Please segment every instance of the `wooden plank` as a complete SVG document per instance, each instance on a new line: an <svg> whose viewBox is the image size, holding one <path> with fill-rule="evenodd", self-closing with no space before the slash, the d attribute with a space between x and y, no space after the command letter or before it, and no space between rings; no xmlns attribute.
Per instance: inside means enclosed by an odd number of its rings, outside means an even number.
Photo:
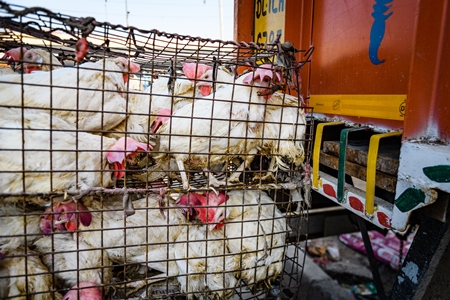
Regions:
<svg viewBox="0 0 450 300"><path fill-rule="evenodd" d="M376 169L381 172L392 175L396 176L398 171L399 163L399 155L400 151L398 145L388 145L384 144L380 145ZM358 164L363 166L367 166L367 162L368 148L369 140L349 140L346 153L347 160ZM323 148L323 152L329 154L336 156L339 156L339 141L324 141Z"/></svg>
<svg viewBox="0 0 450 300"><path fill-rule="evenodd" d="M376 175L376 187L377 187L392 193L395 193L395 189L397 181L397 177L378 171ZM347 160L346 165L346 174L350 175L365 181L366 179L366 167ZM328 154L321 152L320 157L320 163L326 166L336 170L338 169L339 161L338 157Z"/></svg>

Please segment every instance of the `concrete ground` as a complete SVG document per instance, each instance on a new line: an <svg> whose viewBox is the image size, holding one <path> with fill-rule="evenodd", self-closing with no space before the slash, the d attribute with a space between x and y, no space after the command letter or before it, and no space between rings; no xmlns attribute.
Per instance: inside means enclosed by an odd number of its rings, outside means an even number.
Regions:
<svg viewBox="0 0 450 300"><path fill-rule="evenodd" d="M351 292L351 287L358 284L373 282L369 263L366 256L350 248L339 241L338 236L331 236L308 241L309 245L324 245L335 244L339 250L340 259L336 261L326 260L322 260L315 256L307 254L306 257L302 281L299 291L298 299L305 300L323 300L366 299L377 299L375 295L369 296L353 295ZM380 263L379 269L386 295L389 296L393 285L396 279L397 272L390 267Z"/></svg>

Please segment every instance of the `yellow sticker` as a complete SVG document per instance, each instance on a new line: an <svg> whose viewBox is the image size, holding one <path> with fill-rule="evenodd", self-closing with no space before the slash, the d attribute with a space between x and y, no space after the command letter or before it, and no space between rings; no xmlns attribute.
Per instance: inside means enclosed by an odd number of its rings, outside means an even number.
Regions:
<svg viewBox="0 0 450 300"><path fill-rule="evenodd" d="M394 120L403 120L406 106L406 94L366 95L353 95L346 94L342 95L310 95L309 105L314 107L314 113L320 113L338 115L353 116Z"/></svg>
<svg viewBox="0 0 450 300"><path fill-rule="evenodd" d="M281 34L280 42L284 42L285 16L286 0L255 0L254 31L254 42L259 43L273 43L275 40L278 34Z"/></svg>

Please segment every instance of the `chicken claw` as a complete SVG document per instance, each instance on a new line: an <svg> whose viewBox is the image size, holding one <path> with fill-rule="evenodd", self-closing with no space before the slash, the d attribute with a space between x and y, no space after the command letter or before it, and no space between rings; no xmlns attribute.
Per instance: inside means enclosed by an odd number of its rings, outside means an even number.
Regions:
<svg viewBox="0 0 450 300"><path fill-rule="evenodd" d="M260 182L258 181L267 182L275 182L276 180L276 178L273 172L271 171L269 171L265 173L267 174L261 176L261 173L255 173L254 177L252 179L253 182Z"/></svg>
<svg viewBox="0 0 450 300"><path fill-rule="evenodd" d="M302 179L304 195L305 202L307 203L308 207L311 207L311 167L309 163L307 162L308 163L304 163L302 167L303 167ZM300 208L300 204L297 208L297 212L299 212Z"/></svg>

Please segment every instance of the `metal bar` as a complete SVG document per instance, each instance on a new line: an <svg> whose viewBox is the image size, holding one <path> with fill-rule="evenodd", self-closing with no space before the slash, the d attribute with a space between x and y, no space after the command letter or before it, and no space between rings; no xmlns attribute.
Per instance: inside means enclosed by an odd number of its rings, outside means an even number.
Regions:
<svg viewBox="0 0 450 300"><path fill-rule="evenodd" d="M356 131L363 130L367 129L367 127L360 127L356 128L352 128L342 129L340 138L339 157L338 177L337 194L337 199L341 204L344 200L344 190L345 176L346 156L346 152L348 141L348 136L350 132Z"/></svg>
<svg viewBox="0 0 450 300"><path fill-rule="evenodd" d="M399 136L403 133L399 132L390 132L388 133L378 134L371 136L369 145L367 161L366 182L366 198L365 211L367 215L373 215L374 211L374 198L375 192L376 170L377 160L379 147L379 143L382 138L397 136Z"/></svg>
<svg viewBox="0 0 450 300"><path fill-rule="evenodd" d="M312 182L313 188L319 188L319 168L320 150L321 146L324 127L327 126L343 125L345 123L341 122L330 122L328 123L321 123L317 125L315 138L313 152L313 178Z"/></svg>
<svg viewBox="0 0 450 300"><path fill-rule="evenodd" d="M24 270L0 273L0 282L6 281L7 298L46 296L51 293L54 298L83 298L87 288L100 294L98 298L227 298L258 299L272 297L287 299L298 294L305 261L300 242L308 238L308 206L302 200L302 191L308 193L310 185L308 169L301 175L300 164L309 162L312 153L313 123L312 108L306 107L300 95L290 96L274 89L270 104L261 97L251 79L246 83L235 81L237 75L228 71L251 65L257 72L256 60L272 65L280 51L285 51L285 67L276 64L284 80L292 80L286 71L292 69L299 71L310 59L313 48L308 45L300 62L279 44L261 44L214 40L97 22L91 18L77 18L53 13L43 8L25 8L1 2L3 30L0 34L0 50L8 52L16 47L30 47L31 53L41 48L73 68L39 72L42 80L25 80L25 74L13 76L18 82L3 78L2 86L9 85L14 101L1 102L0 135L9 138L0 149L1 155L21 159L13 169L1 164L1 184L6 185L0 194L0 259ZM162 106L171 111L177 106L194 100L201 81L208 81L216 90L211 98L200 98L210 115L189 113L171 119L170 131L154 133L153 119L161 116L156 98L164 99ZM204 68L221 65L216 78L197 77L200 65ZM89 39L83 63L79 63L77 41L81 37ZM222 131L222 124L242 124L241 137ZM170 163L170 156L190 156L180 168ZM177 174L183 170L190 174L186 180L192 190L187 193ZM39 90L51 92L41 103L31 96ZM159 138L168 138L167 147L149 148ZM266 118L257 119L243 116L251 112L259 115L264 109ZM239 157L234 156L231 143L240 144ZM40 287L34 286L34 275L48 275L40 280ZM192 79L184 65L195 63ZM260 161L250 164L257 151L261 145ZM171 147L178 138L185 140L180 148ZM284 152L284 143L295 146L295 151ZM206 151L193 146L200 137ZM255 109L248 110L245 100L251 99ZM221 113L224 102L233 114ZM183 117L190 126L175 126ZM224 141L218 148L212 144L217 137ZM128 154L133 139L138 150ZM281 167L274 173L270 158ZM238 177L239 164L248 168ZM219 85L227 85L227 93L219 92ZM262 271L259 261L271 261ZM227 215L217 213L220 223L214 217L216 211L228 211ZM27 287L20 295L14 285ZM22 54L19 64L30 63ZM7 246L17 244L24 252ZM168 79L174 80L169 92ZM120 157L109 160L114 152ZM176 132L174 128L184 128L183 132ZM91 282L85 287L84 277ZM122 146L118 139L126 137ZM346 212L338 206L339 214ZM242 98L244 92L250 96Z"/></svg>
<svg viewBox="0 0 450 300"><path fill-rule="evenodd" d="M399 272L398 278L392 289L389 299L436 299L432 297L424 297L429 284L433 279L435 273L441 263L446 263L448 266L448 260L442 256L449 252L450 233L448 221L444 223L430 216L422 215L422 219L418 230L403 263L403 266ZM447 281L438 281L433 283L433 289L440 291L448 289ZM439 274L443 278L447 277L445 268ZM446 199L440 199L441 202Z"/></svg>
<svg viewBox="0 0 450 300"><path fill-rule="evenodd" d="M311 209L309 210L309 214L310 216L316 214L321 214L325 213L342 211L346 211L346 208L342 206L338 205L340 206L325 207L323 208Z"/></svg>
<svg viewBox="0 0 450 300"><path fill-rule="evenodd" d="M358 223L362 236L367 255L371 268L373 278L374 282L377 292L378 299L383 300L387 299L381 279L381 277L378 268L377 262L375 258L370 240L365 222L365 220L360 217L357 217Z"/></svg>

